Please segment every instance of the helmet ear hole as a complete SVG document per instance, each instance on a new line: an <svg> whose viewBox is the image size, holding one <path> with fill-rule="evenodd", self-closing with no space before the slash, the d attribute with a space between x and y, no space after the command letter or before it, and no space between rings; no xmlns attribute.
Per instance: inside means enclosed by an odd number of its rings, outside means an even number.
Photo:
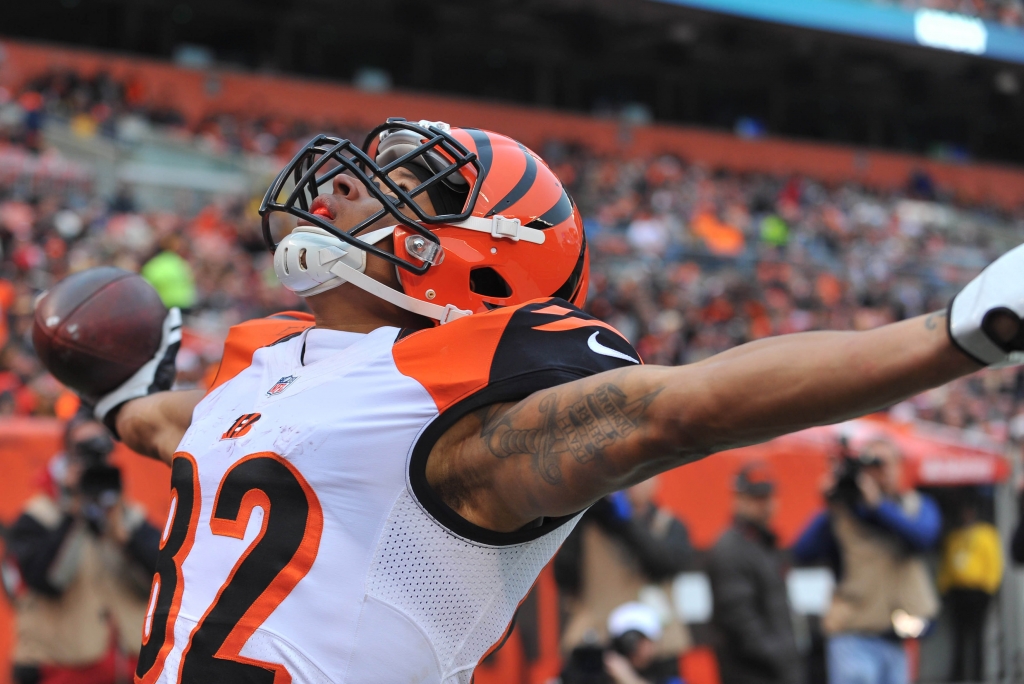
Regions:
<svg viewBox="0 0 1024 684"><path fill-rule="evenodd" d="M490 267L481 267L470 270L470 291L484 297L501 298L506 298L512 295L512 289L504 278L496 271Z"/></svg>

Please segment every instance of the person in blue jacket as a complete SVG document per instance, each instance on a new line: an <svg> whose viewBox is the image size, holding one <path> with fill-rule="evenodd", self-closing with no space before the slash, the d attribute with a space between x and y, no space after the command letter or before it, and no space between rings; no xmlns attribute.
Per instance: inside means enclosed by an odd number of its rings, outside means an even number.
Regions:
<svg viewBox="0 0 1024 684"><path fill-rule="evenodd" d="M837 583L831 605L821 624L828 638L827 657L830 684L907 684L909 675L903 640L922 636L938 612L939 603L934 584L921 556L937 544L942 526L940 510L933 499L903 485L902 455L896 445L885 440L873 440L857 453L845 453L827 490L827 508L810 522L793 547L793 558L800 563L828 562L834 571Z"/></svg>

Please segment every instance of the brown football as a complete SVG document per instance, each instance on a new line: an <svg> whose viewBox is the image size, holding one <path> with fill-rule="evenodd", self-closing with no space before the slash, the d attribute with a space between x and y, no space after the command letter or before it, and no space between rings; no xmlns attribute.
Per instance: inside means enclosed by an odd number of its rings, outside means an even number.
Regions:
<svg viewBox="0 0 1024 684"><path fill-rule="evenodd" d="M38 357L58 380L86 397L99 397L118 387L155 355L160 346L163 322L168 312L155 289L139 275L113 267L99 267L80 272L67 277L41 296L35 307L33 342Z"/></svg>

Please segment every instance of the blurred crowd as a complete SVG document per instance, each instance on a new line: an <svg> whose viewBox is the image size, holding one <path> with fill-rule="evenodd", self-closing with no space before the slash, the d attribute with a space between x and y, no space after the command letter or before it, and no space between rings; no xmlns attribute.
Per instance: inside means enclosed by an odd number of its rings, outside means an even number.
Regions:
<svg viewBox="0 0 1024 684"><path fill-rule="evenodd" d="M589 311L624 332L648 364L690 364L739 344L772 335L820 329L861 330L943 308L955 292L997 255L1024 240L1024 207L1014 213L966 204L917 172L900 191L881 192L851 184L829 186L811 178L736 173L669 156L634 158L601 156L576 145L551 140L540 151L575 199L593 252ZM75 415L78 401L42 369L32 350L33 303L38 294L69 273L106 263L144 274L168 305L184 309L187 332L178 359L179 387L202 386L216 367L227 327L247 319L304 305L278 283L261 238L254 196L192 197L176 212L141 208L129 185L101 198L82 174L69 174L44 141L48 120L83 138L103 137L127 146L149 134L172 137L212 154L248 155L281 164L317 130L361 138L351 128L219 114L190 125L171 102L155 104L140 83L60 71L32 81L19 92L0 92L0 415ZM771 472L747 467L734 482L734 524L704 560L698 561L684 523L656 505L653 481L601 501L588 512L554 566L566 613L561 644L569 656L562 681L669 684L681 682L676 655L707 638L664 616L673 578L704 563L714 596L714 643L725 683L818 681L805 665L786 606L785 560L771 529L775 490ZM930 621L938 610L931 579L924 577L919 555L942 548L944 569L937 586L958 608L962 624L980 625L1002 573L961 563L994 556L991 526L980 527L976 500L960 501L946 529L961 532L940 543L937 505L895 486L900 457L883 444L851 459L856 477L837 469L827 511L811 522L795 549L797 560L830 562L844 587L877 586L877 573L836 559L868 557L922 595L907 616ZM981 440L1024 439L1024 376L1013 369L982 374L918 396L889 410L893 420L943 422ZM870 640L837 602L829 610L831 648L851 651L839 660L868 668L898 659L887 606L858 617L871 623ZM87 531L88 522L55 485L54 496L23 516L24 550L17 562L27 567L48 538ZM144 555L128 543L153 534L139 523L123 530L106 519L122 510L119 480L94 457L93 478L103 477L110 502L86 539L110 546L130 568ZM1019 24L1021 2L935 2L927 5L976 13ZM979 628L957 637L960 671L981 672ZM20 609L31 617L32 594L66 594L42 575L23 577ZM86 462L82 445L68 437L64 460ZM881 547L864 541L864 527L888 529ZM914 637L924 634L915 623L892 625ZM850 671L841 681L883 681ZM5 161L51 159L49 164L5 165ZM28 682L38 675L34 661L22 668ZM106 638L89 657L107 658ZM853 496L840 497L844 476ZM48 527L32 515L57 521Z"/></svg>
<svg viewBox="0 0 1024 684"><path fill-rule="evenodd" d="M998 253L1024 240L1024 210L1009 214L989 207L967 206L942 192L925 173L915 174L900 192L881 193L851 184L830 187L810 178L735 173L672 157L618 158L597 156L584 148L551 140L540 151L578 202L592 249L592 277L588 309L624 332L649 364L691 363L741 343L766 336L824 328L864 329L945 307L952 295ZM186 309L188 334L179 360L181 385L199 385L220 356L220 343L228 327L242 320L303 304L275 281L271 261L258 233L257 197L204 197L199 211L142 211L127 186L108 198L97 197L86 184L43 178L25 179L13 171L0 179L0 414L49 415L72 403L33 356L30 337L34 296L68 273L104 263L144 273L168 303ZM280 163L315 130L313 125L226 115L211 116L189 128L170 102L156 107L132 81L119 82L102 73L86 79L69 72L56 72L28 83L21 92L0 94L0 150L35 150L47 156L41 133L47 119L61 121L78 136L110 136L129 144L133 126L192 141L200 149L254 155ZM925 394L892 409L895 419L937 421L1000 440L1024 434L1021 379L1012 371L987 373Z"/></svg>
<svg viewBox="0 0 1024 684"><path fill-rule="evenodd" d="M228 113L212 113L191 124L173 102L162 98L138 78L116 79L103 71L85 78L73 70L55 70L31 80L17 93L7 92L0 86L0 145L8 141L41 152L43 147L40 135L44 121L49 117L64 121L76 135L86 138L99 136L128 144L135 142L158 130L160 134L195 145L198 149L216 154L245 154L290 157L296 146L303 144L316 133L324 131L345 135L363 133L341 122L288 120L281 118L240 116Z"/></svg>
<svg viewBox="0 0 1024 684"><path fill-rule="evenodd" d="M1024 4L1019 0L874 0L888 4L895 4L911 10L926 8L969 15L1017 28L1024 26Z"/></svg>

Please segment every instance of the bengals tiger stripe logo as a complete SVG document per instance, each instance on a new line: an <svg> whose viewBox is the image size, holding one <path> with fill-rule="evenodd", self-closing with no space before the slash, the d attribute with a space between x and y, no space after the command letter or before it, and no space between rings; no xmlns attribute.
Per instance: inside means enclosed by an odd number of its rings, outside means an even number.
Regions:
<svg viewBox="0 0 1024 684"><path fill-rule="evenodd" d="M245 435L250 431L252 427L261 417L261 413L242 414L222 436L220 440L236 439Z"/></svg>

